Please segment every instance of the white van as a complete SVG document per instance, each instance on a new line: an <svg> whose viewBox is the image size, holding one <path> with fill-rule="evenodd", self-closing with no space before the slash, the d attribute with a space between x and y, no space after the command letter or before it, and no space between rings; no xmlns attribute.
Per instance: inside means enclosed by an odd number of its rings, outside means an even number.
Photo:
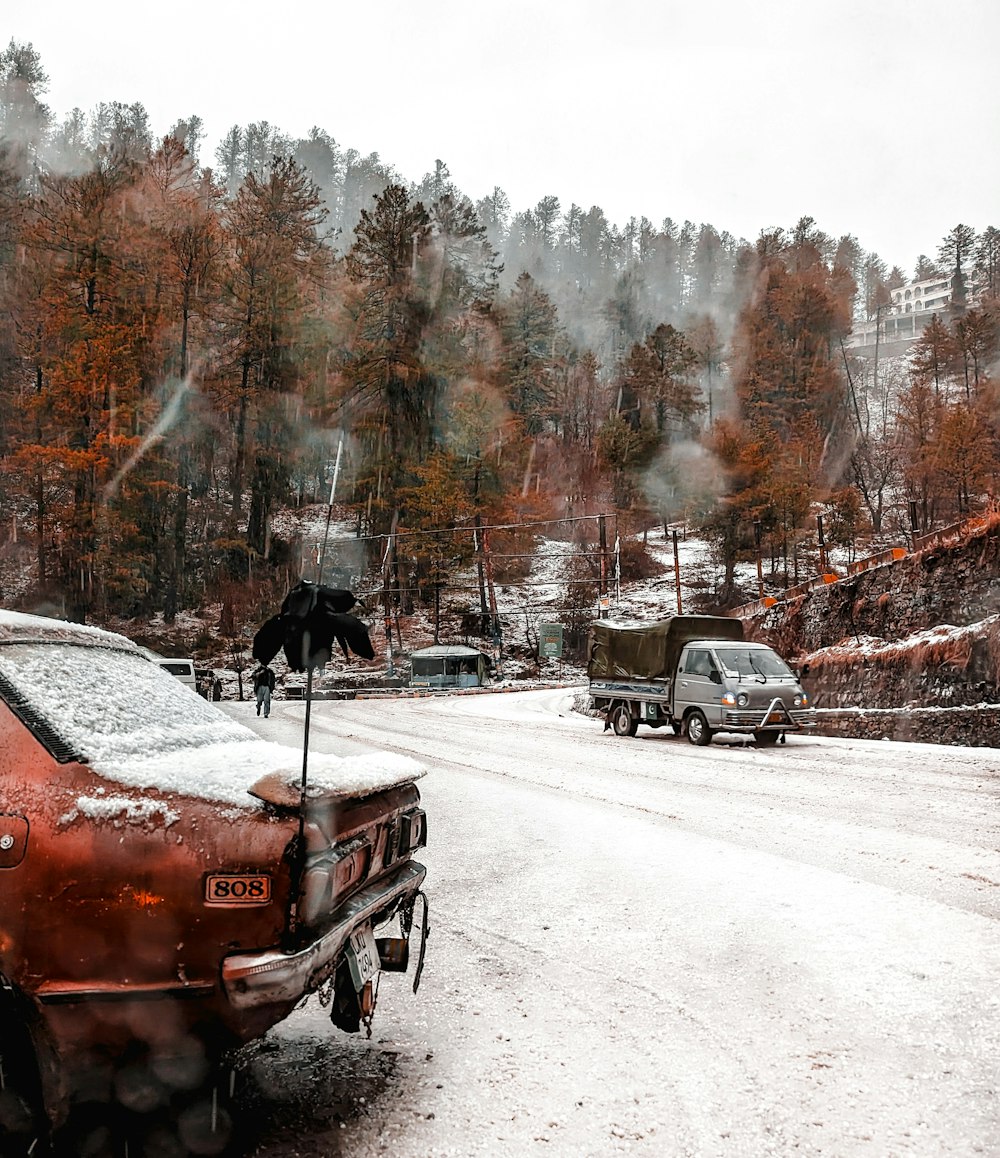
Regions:
<svg viewBox="0 0 1000 1158"><path fill-rule="evenodd" d="M197 690L194 660L178 658L161 658L157 657L156 662L165 670L176 677L193 691Z"/></svg>

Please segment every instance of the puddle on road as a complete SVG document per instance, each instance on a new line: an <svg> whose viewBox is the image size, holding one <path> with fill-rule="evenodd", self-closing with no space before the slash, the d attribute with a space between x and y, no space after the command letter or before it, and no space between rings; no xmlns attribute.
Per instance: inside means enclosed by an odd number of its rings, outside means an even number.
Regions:
<svg viewBox="0 0 1000 1158"><path fill-rule="evenodd" d="M341 1126L361 1118L373 1118L387 1112L386 1101L399 1095L407 1060L391 1043L339 1037L302 1036L301 1032L294 1037L275 1035L252 1047L241 1058L239 1088L240 1130L247 1143L243 1151L247 1158L336 1158L352 1133Z"/></svg>

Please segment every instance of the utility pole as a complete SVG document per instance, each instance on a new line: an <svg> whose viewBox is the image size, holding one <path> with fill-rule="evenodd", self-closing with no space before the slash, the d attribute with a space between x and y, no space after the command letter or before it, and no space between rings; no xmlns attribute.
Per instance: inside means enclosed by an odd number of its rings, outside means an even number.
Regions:
<svg viewBox="0 0 1000 1158"><path fill-rule="evenodd" d="M873 397L877 397L877 379L879 359L879 346L881 322L881 312L885 309L893 308L891 302L876 306L876 320L875 349L872 382L872 393Z"/></svg>
<svg viewBox="0 0 1000 1158"><path fill-rule="evenodd" d="M439 635L440 621L440 591L441 587L440 568L435 578L435 609L434 632L433 641L435 646L440 643Z"/></svg>
<svg viewBox="0 0 1000 1158"><path fill-rule="evenodd" d="M385 554L383 560L383 605L387 671L387 675L390 679L395 676L392 643L391 582L391 574L394 551L394 538L398 520L398 510L393 516L390 532L387 537Z"/></svg>
<svg viewBox="0 0 1000 1158"><path fill-rule="evenodd" d="M482 525L480 513L476 513L474 520L473 544L476 557L476 561L481 613L481 631L485 635L491 626L486 592Z"/></svg>
<svg viewBox="0 0 1000 1158"><path fill-rule="evenodd" d="M599 618L607 618L608 612L605 605L607 601L607 546L606 515L599 515L600 578L599 589L600 602L599 607Z"/></svg>
<svg viewBox="0 0 1000 1158"><path fill-rule="evenodd" d="M856 391L850 368L849 362L842 338L840 338L840 345L854 410L857 424L859 437L864 437L864 432Z"/></svg>
<svg viewBox="0 0 1000 1158"><path fill-rule="evenodd" d="M683 614L679 557L678 534L676 528L672 530L672 540L674 563L675 582L677 611L678 615Z"/></svg>
<svg viewBox="0 0 1000 1158"><path fill-rule="evenodd" d="M764 591L762 571L761 546L762 525L760 520L755 520L753 524L755 545L756 565L757 572L759 597L763 599Z"/></svg>
<svg viewBox="0 0 1000 1158"><path fill-rule="evenodd" d="M334 498L341 462L343 447L343 436L340 437L338 447L330 493L323 541L317 563L317 583L322 585L328 539L331 521Z"/></svg>
<svg viewBox="0 0 1000 1158"><path fill-rule="evenodd" d="M496 650L496 663L497 675L502 677L502 633L497 608L495 589L493 580L492 563L489 551L489 536L487 527L481 530L481 539L485 574L488 594L491 625L494 646Z"/></svg>

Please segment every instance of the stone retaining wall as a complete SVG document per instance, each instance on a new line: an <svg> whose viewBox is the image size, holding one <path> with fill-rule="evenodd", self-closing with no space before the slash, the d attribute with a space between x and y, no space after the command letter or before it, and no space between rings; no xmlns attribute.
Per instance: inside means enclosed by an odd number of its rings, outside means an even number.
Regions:
<svg viewBox="0 0 1000 1158"><path fill-rule="evenodd" d="M825 720L820 730L826 734L1000 747L999 711L1000 695L1000 516L993 515L974 522L963 539L953 543L936 543L893 562L871 568L766 608L761 606L745 617L748 636L769 644L796 665L809 664L803 683ZM942 624L963 629L945 632Z"/></svg>
<svg viewBox="0 0 1000 1158"><path fill-rule="evenodd" d="M966 746L1000 747L1000 705L979 705L959 708L859 709L818 709L818 731L820 735L868 739L936 743Z"/></svg>
<svg viewBox="0 0 1000 1158"><path fill-rule="evenodd" d="M852 635L898 640L939 624L964 625L984 620L1000 612L1000 518L983 523L981 529L956 545L937 545L816 589L796 599L761 610L746 620L756 636L786 655L801 655L833 645Z"/></svg>

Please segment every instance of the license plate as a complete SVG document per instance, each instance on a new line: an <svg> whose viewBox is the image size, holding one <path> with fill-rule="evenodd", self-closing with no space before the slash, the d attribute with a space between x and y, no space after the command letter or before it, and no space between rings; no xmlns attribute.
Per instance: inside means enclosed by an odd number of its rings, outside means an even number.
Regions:
<svg viewBox="0 0 1000 1158"><path fill-rule="evenodd" d="M354 930L349 939L347 947L347 959L355 987L359 992L380 968L380 961L374 936L370 925L366 924Z"/></svg>
<svg viewBox="0 0 1000 1158"><path fill-rule="evenodd" d="M271 899L271 878L264 874L213 874L206 877L205 890L205 903L210 905L231 906L267 905Z"/></svg>

